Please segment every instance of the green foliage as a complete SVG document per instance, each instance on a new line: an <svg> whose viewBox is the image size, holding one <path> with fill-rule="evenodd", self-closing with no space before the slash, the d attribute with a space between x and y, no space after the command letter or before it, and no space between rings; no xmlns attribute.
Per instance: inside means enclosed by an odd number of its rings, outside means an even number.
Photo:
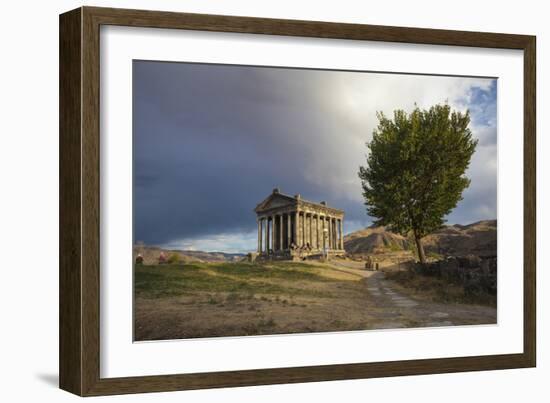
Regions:
<svg viewBox="0 0 550 403"><path fill-rule="evenodd" d="M172 253L168 259L168 263L172 264L176 264L180 262L180 257L177 253Z"/></svg>
<svg viewBox="0 0 550 403"><path fill-rule="evenodd" d="M469 112L463 113L454 111L446 104L442 105L438 104L427 110L416 108L409 114L401 110L395 111L393 119L389 119L382 113L377 114L379 123L373 134L373 139L367 146L370 152L367 158L367 166L359 168L359 176L362 181L363 194L369 215L376 218L376 224L388 226L391 230L406 235L412 231L416 240L440 228L444 224L444 219L462 198L462 192L469 186L470 180L464 175L477 145L468 126L470 122Z"/></svg>

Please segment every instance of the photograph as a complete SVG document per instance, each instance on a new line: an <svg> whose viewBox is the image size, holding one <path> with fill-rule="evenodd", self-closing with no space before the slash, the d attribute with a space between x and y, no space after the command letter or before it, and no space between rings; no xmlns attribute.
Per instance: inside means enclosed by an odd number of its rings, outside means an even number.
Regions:
<svg viewBox="0 0 550 403"><path fill-rule="evenodd" d="M241 336L497 324L497 79L493 77L472 77L138 60L133 61L133 197L134 341Z"/></svg>

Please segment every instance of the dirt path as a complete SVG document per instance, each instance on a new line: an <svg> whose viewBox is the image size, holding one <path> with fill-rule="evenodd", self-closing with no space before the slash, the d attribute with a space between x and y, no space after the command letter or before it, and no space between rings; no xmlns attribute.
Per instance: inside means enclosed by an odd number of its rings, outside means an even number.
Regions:
<svg viewBox="0 0 550 403"><path fill-rule="evenodd" d="M334 260L324 264L334 270L351 274L360 278L368 278L376 273L372 271L368 271L364 269L364 263L360 262L350 261L342 261ZM320 265L317 262L316 265Z"/></svg>
<svg viewBox="0 0 550 403"><path fill-rule="evenodd" d="M430 327L475 324L496 324L496 308L486 306L463 304L441 304L416 298L410 295L391 281L387 280L384 273L379 271L370 271L364 270L364 264L360 262L334 260L328 263L333 269L363 277L368 291L369 301L369 308L381 320L375 328L426 327Z"/></svg>

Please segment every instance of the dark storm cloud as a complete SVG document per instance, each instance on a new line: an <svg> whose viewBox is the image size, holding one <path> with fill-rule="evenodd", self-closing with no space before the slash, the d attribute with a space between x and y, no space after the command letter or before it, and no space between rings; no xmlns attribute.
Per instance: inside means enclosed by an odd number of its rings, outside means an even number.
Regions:
<svg viewBox="0 0 550 403"><path fill-rule="evenodd" d="M288 191L299 191L312 197L321 197L318 190L303 181L301 160L311 155L312 151L303 147L300 137L302 130L316 130L318 118L316 108L305 94L311 95L315 81L311 76L307 81L279 79L269 71L260 69L244 69L240 67L146 62L135 62L134 67L134 195L135 239L154 244L161 244L176 239L214 234L226 231L248 230L256 225L252 209L277 185Z"/></svg>
<svg viewBox="0 0 550 403"><path fill-rule="evenodd" d="M134 190L134 239L149 244L164 245L190 239L207 239L221 234L252 233L256 227L253 208L277 186L287 193L301 193L305 198L317 201L323 200L346 211L347 228L370 223L362 203L356 168L364 162L364 143L373 131L374 110L412 105L416 98L405 92L402 85L392 77L377 75L376 81L364 74L197 64L135 61L133 70ZM374 100L372 108L361 103L365 93L361 86L366 86L376 94L373 84L384 80L395 88L382 96ZM485 203L488 197L480 186L468 203ZM480 121L478 127L487 132L489 147L495 140L491 137L490 126ZM484 93L480 93L468 106L482 105ZM456 217L466 221L474 215L460 212ZM479 120L484 108L472 112ZM408 99L405 105L390 98ZM472 166L475 176L482 167ZM481 174L479 182L487 180Z"/></svg>

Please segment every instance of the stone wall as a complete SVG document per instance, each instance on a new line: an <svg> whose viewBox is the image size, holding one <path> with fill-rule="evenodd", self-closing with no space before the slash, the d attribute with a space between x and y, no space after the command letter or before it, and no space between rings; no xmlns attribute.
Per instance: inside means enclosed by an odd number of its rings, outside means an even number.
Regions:
<svg viewBox="0 0 550 403"><path fill-rule="evenodd" d="M474 255L470 255L462 257L450 257L436 262L428 263L424 265L418 264L414 265L414 271L420 274L439 277L443 278L455 284L463 285L466 293L472 295L486 293L496 296L497 288L497 261L496 257L481 258Z"/></svg>

